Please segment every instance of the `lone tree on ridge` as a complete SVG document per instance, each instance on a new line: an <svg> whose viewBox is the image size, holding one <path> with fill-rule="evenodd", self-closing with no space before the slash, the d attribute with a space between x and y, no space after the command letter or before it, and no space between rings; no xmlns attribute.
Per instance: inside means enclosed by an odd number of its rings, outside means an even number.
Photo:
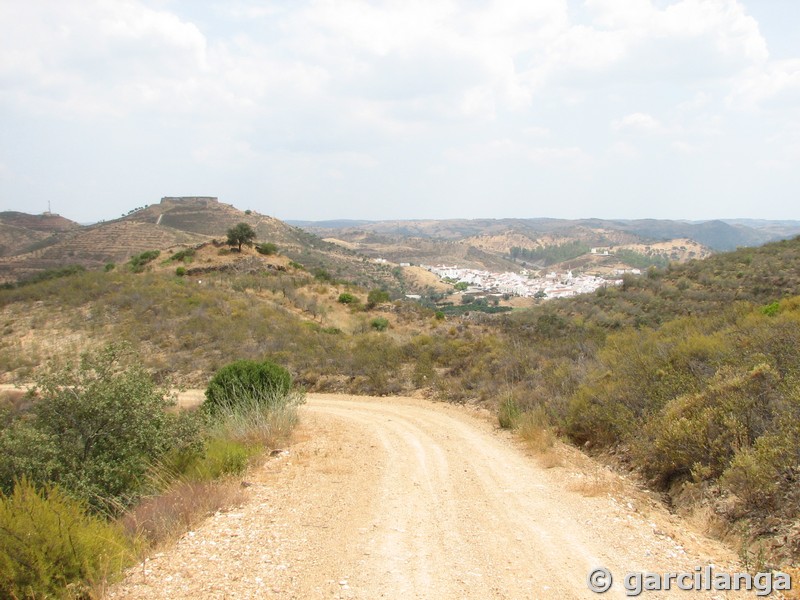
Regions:
<svg viewBox="0 0 800 600"><path fill-rule="evenodd" d="M242 244L252 246L253 241L256 237L256 233L250 225L242 222L227 231L227 244L231 246L238 246L238 251L241 252Z"/></svg>

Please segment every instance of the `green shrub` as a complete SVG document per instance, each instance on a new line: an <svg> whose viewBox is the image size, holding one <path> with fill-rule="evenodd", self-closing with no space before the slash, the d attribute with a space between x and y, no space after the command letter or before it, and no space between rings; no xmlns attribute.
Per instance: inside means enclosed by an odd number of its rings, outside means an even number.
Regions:
<svg viewBox="0 0 800 600"><path fill-rule="evenodd" d="M38 484L57 483L76 497L87 500L94 509L113 512L135 500L140 491L143 477L152 463L177 442L176 427L179 418L165 410L173 404L165 390L158 388L128 347L111 345L99 351L84 354L80 364L51 369L38 376L35 391L38 396L30 416L21 417L0 435L0 485L8 494L15 478L26 476Z"/></svg>
<svg viewBox="0 0 800 600"><path fill-rule="evenodd" d="M249 360L240 360L229 364L219 370L212 378L206 391L206 400L203 405L211 412L215 412L221 407L234 407L251 402L263 403L269 405L277 403L289 392L292 382L291 376L285 368L268 361L260 362Z"/></svg>
<svg viewBox="0 0 800 600"><path fill-rule="evenodd" d="M78 265L71 265L63 267L43 270L36 273L19 281L17 285L22 286L34 284L41 282L64 278L86 271L85 267Z"/></svg>
<svg viewBox="0 0 800 600"><path fill-rule="evenodd" d="M107 263L104 268L105 273L106 272L109 272L115 269L116 265L113 263Z"/></svg>
<svg viewBox="0 0 800 600"><path fill-rule="evenodd" d="M191 262L196 252L194 248L188 248L179 251L170 256L169 260L174 261Z"/></svg>
<svg viewBox="0 0 800 600"><path fill-rule="evenodd" d="M185 268L183 267L177 267L176 270L176 276L180 277L184 277L185 276L187 272Z"/></svg>
<svg viewBox="0 0 800 600"><path fill-rule="evenodd" d="M773 412L779 405L775 400L778 376L773 367L762 363L746 373L726 366L720 369L708 387L699 393L681 396L669 402L657 416L645 425L642 436L634 447L634 454L640 461L646 474L664 488L673 482L691 479L716 479L728 468L737 452L742 456L735 466L739 473L754 473L753 462L746 454L758 438L767 433L774 419ZM754 460L766 459L768 446L761 446L760 455L752 456Z"/></svg>
<svg viewBox="0 0 800 600"><path fill-rule="evenodd" d="M0 493L10 494L14 488L15 481L19 478L24 476L33 481L41 483L52 481L56 477L61 461L57 440L47 432L43 431L27 419L17 418L0 430Z"/></svg>
<svg viewBox="0 0 800 600"><path fill-rule="evenodd" d="M270 242L267 242L256 245L256 249L260 254L265 255L273 255L278 252L278 248L276 244Z"/></svg>
<svg viewBox="0 0 800 600"><path fill-rule="evenodd" d="M389 294L385 290L379 289L374 289L369 292L367 300L367 305L370 309L380 304L385 303L389 301Z"/></svg>
<svg viewBox="0 0 800 600"><path fill-rule="evenodd" d="M130 271L137 273L144 271L145 266L160 256L160 250L151 250L150 251L146 251L130 258L128 264Z"/></svg>
<svg viewBox="0 0 800 600"><path fill-rule="evenodd" d="M357 297L350 293L345 292L340 294L338 298L338 302L344 304L352 304L358 302Z"/></svg>
<svg viewBox="0 0 800 600"><path fill-rule="evenodd" d="M508 429L513 429L519 421L522 412L518 403L514 397L510 394L501 401L498 410L498 421L501 428Z"/></svg>
<svg viewBox="0 0 800 600"><path fill-rule="evenodd" d="M109 575L121 572L133 557L132 547L120 529L100 518L88 514L84 503L70 498L56 486L47 486L40 492L25 478L16 483L12 495L0 497L0 598L85 598L90 596L93 588L100 588Z"/></svg>
<svg viewBox="0 0 800 600"><path fill-rule="evenodd" d="M240 441L234 440L222 435L215 435L205 441L201 448L182 449L170 452L159 463L159 476L164 477L161 473L165 474L168 480L178 479L192 481L209 481L227 475L241 475L247 467L250 457L258 450Z"/></svg>
<svg viewBox="0 0 800 600"><path fill-rule="evenodd" d="M315 280L325 282L334 283L334 278L325 268L317 267L311 270L314 276Z"/></svg>
<svg viewBox="0 0 800 600"><path fill-rule="evenodd" d="M377 331L385 331L389 325L389 320L383 317L376 317L370 321L371 328Z"/></svg>

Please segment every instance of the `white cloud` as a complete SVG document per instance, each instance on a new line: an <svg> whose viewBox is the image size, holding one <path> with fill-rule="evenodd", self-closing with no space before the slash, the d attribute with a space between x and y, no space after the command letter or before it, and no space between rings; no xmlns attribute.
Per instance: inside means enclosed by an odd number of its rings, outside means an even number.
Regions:
<svg viewBox="0 0 800 600"><path fill-rule="evenodd" d="M581 148L574 146L568 147L535 147L528 150L527 155L529 160L540 165L564 165L562 164L587 166L593 162L592 157Z"/></svg>
<svg viewBox="0 0 800 600"><path fill-rule="evenodd" d="M711 94L705 91L700 91L695 93L693 97L678 104L676 108L680 111L687 112L700 110L710 105L713 100Z"/></svg>
<svg viewBox="0 0 800 600"><path fill-rule="evenodd" d="M776 61L748 70L743 77L736 81L736 85L727 99L728 105L737 108L752 109L764 105L790 105L795 107L800 105L800 58L796 59Z"/></svg>
<svg viewBox="0 0 800 600"><path fill-rule="evenodd" d="M525 146L505 137L504 139L496 139L485 142L474 143L461 147L453 147L446 149L443 153L446 159L455 162L474 165L479 164L483 164L493 161L508 160L523 157L527 151Z"/></svg>
<svg viewBox="0 0 800 600"><path fill-rule="evenodd" d="M337 177L337 194L383 193L382 180L398 180L397 197L426 197L421 209L458 191L506 189L524 199L546 179L549 192L594 198L576 187L583 176L602 176L615 198L614 185L625 186L627 160L644 167L658 154L686 163L679 155L690 153L705 162L722 153L731 167L743 172L755 163L744 150L758 147L765 165L796 153L797 133L767 142L776 131L795 132L800 119L800 57L771 61L762 30L740 0L482 0L478 2L411 0L320 0L187 3L170 0L112 0L0 2L0 120L5 140L0 140L0 161L20 180L42 181L34 193L46 189L49 176L68 189L86 165L141 156L153 172L182 171L182 178L218 184L235 171L239 190L270 189L311 204L326 196L326 173ZM9 187L5 178L3 192L8 198L33 191ZM433 186L419 182L433 172Z"/></svg>
<svg viewBox="0 0 800 600"><path fill-rule="evenodd" d="M636 147L629 142L621 140L617 140L609 147L609 154L613 157L617 157L625 159L634 159L640 157L640 152Z"/></svg>
<svg viewBox="0 0 800 600"><path fill-rule="evenodd" d="M470 144L463 147L452 147L445 150L443 154L446 159L452 162L467 165L480 165L484 167L493 163L506 165L532 163L540 166L571 165L579 164L588 165L594 161L588 153L577 146L550 146L530 145L506 138L502 138L479 143Z"/></svg>
<svg viewBox="0 0 800 600"><path fill-rule="evenodd" d="M693 155L698 153L699 149L692 144L688 143L684 141L675 141L670 144L672 149L679 153L687 155Z"/></svg>
<svg viewBox="0 0 800 600"><path fill-rule="evenodd" d="M0 57L0 77L9 82L4 88L4 96L17 108L34 112L93 115L100 114L122 115L141 104L148 105L161 95L173 98L185 88L190 88L196 75L206 70L207 51L205 38L196 26L166 11L153 10L135 2L115 3L98 1L77 4L60 2L6 3L0 16Z"/></svg>
<svg viewBox="0 0 800 600"><path fill-rule="evenodd" d="M640 132L652 134L658 134L665 133L667 130L659 121L650 115L645 113L637 112L628 115L612 122L612 128L616 131L627 131Z"/></svg>

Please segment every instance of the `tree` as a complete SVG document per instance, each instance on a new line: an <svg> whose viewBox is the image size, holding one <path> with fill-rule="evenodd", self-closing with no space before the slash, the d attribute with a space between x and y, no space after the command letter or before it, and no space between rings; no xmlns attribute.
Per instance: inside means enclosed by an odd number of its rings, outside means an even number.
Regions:
<svg viewBox="0 0 800 600"><path fill-rule="evenodd" d="M241 252L242 245L252 246L253 241L256 237L256 233L250 225L246 223L240 223L227 231L227 244L231 246L238 246L238 251Z"/></svg>

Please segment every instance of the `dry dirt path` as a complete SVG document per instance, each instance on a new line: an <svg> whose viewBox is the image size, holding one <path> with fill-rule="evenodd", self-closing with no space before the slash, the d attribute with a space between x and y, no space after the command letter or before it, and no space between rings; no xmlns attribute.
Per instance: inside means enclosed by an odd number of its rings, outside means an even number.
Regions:
<svg viewBox="0 0 800 600"><path fill-rule="evenodd" d="M488 420L462 408L407 398L372 398L311 394L302 410L303 423L289 452L250 475L247 501L235 510L214 515L171 547L135 568L109 595L114 599L187 598L262 598L455 599L626 598L622 575L632 571L673 572L714 564L718 570L733 572L733 556L720 546L684 529L683 525L619 481L613 495L602 490L590 497L576 490L588 469L603 469L564 448L561 466L545 469ZM585 580L591 569L604 566L616 575L613 589L601 597L588 591ZM701 594L644 592L642 598L693 598ZM755 597L714 592L701 597Z"/></svg>

